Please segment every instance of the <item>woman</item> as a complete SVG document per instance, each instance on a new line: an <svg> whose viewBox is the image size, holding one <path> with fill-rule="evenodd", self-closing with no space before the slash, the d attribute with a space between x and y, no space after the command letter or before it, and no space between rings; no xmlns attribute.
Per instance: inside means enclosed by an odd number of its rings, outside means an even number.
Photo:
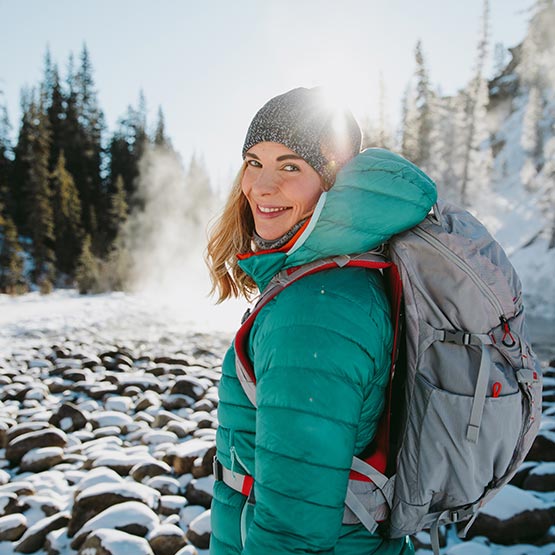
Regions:
<svg viewBox="0 0 555 555"><path fill-rule="evenodd" d="M250 403L237 378L233 346L228 352L222 365L217 443L217 459L230 476L253 476L255 504L222 480L215 483L212 511L211 555L333 554L338 555L405 555L414 552L408 539L387 540L369 532L360 524L344 524L345 498L352 457L371 444L384 404L384 394L388 381L392 334L389 306L379 271L351 267L328 270L303 278L280 293L261 310L250 333L248 351L255 370L257 409ZM219 289L220 301L239 294L248 297L263 289L279 271L326 257L367 251L422 220L435 200L434 188L409 162L385 150L371 149L359 154L362 132L349 112L334 112L323 100L321 90L298 88L270 100L259 110L250 125L243 148L243 165L222 215L213 230L208 247L208 260L215 289Z"/></svg>

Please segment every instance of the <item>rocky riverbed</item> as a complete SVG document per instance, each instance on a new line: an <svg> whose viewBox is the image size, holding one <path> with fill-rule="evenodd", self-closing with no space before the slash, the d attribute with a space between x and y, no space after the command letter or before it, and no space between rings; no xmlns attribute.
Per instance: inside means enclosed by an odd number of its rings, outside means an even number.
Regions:
<svg viewBox="0 0 555 555"><path fill-rule="evenodd" d="M134 309L129 312L118 310L105 319L92 318L90 311L68 321L51 323L45 315L12 325L0 344L0 554L37 553L44 555L164 555L207 554L210 532L209 519L213 480L211 464L215 448L220 362L231 336L225 333L198 333L165 319L163 314ZM510 485L482 511L468 534L469 541L461 543L450 529L443 538L448 555L479 554L541 555L555 552L555 368L548 366L554 345L547 335L538 346L545 363L544 419L542 429L525 463ZM429 551L429 535L420 533L414 540L422 555Z"/></svg>

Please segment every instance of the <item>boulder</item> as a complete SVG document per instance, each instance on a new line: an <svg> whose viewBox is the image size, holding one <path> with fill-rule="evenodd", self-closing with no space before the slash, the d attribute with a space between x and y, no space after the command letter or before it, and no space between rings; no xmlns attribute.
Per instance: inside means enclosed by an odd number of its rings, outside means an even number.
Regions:
<svg viewBox="0 0 555 555"><path fill-rule="evenodd" d="M7 541L13 542L19 540L27 529L27 522L25 516L20 514L14 514L0 517L0 542Z"/></svg>
<svg viewBox="0 0 555 555"><path fill-rule="evenodd" d="M83 490L75 499L73 506L71 518L68 528L68 536L72 538L79 529L88 521L109 507L129 501L139 501L154 510L158 509L160 501L160 494L155 490L144 485L132 482L122 482L120 484L110 483L102 483L94 485Z"/></svg>
<svg viewBox="0 0 555 555"><path fill-rule="evenodd" d="M161 496L159 512L162 516L178 515L183 508L187 505L187 500L184 496L178 495L163 495Z"/></svg>
<svg viewBox="0 0 555 555"><path fill-rule="evenodd" d="M180 444L176 445L168 450L168 456L173 457L172 464L174 471L178 474L186 474L191 472L195 461L199 457L203 457L210 448L213 447L213 443L212 443L198 439L193 439Z"/></svg>
<svg viewBox="0 0 555 555"><path fill-rule="evenodd" d="M34 449L42 447L64 447L68 440L66 434L56 428L50 427L48 428L26 433L17 437L9 442L6 451L6 458L13 464L18 464L26 453Z"/></svg>
<svg viewBox="0 0 555 555"><path fill-rule="evenodd" d="M41 472L47 470L60 463L64 460L64 450L60 447L42 447L29 450L22 458L20 464L20 468L22 472Z"/></svg>
<svg viewBox="0 0 555 555"><path fill-rule="evenodd" d="M16 493L12 492L2 492L0 495L0 517L22 511L21 510L21 507L18 502L18 497Z"/></svg>
<svg viewBox="0 0 555 555"><path fill-rule="evenodd" d="M152 510L141 502L131 501L117 504L106 509L88 521L84 525L75 535L74 539L71 544L71 548L77 551L90 533L97 529L108 528L122 531L137 536L143 537L154 530L159 524L159 518Z"/></svg>
<svg viewBox="0 0 555 555"><path fill-rule="evenodd" d="M66 432L71 432L82 429L84 428L88 421L88 415L85 413L72 403L67 402L62 404L55 414L53 414L49 421L50 424L59 428Z"/></svg>
<svg viewBox="0 0 555 555"><path fill-rule="evenodd" d="M187 544L185 533L180 528L173 524L162 524L156 528L149 534L148 539L150 545L155 555L174 555Z"/></svg>
<svg viewBox="0 0 555 555"><path fill-rule="evenodd" d="M555 432L545 431L541 430L535 439L531 448L526 457L526 460L551 462L555 461Z"/></svg>
<svg viewBox="0 0 555 555"><path fill-rule="evenodd" d="M15 552L26 553L33 553L41 548L45 543L46 537L49 532L65 527L69 521L69 513L63 512L40 520L28 529L18 542L15 548Z"/></svg>
<svg viewBox="0 0 555 555"><path fill-rule="evenodd" d="M171 467L167 464L161 461L155 461L153 462L139 462L130 470L130 474L136 482L141 482L145 479L171 473Z"/></svg>
<svg viewBox="0 0 555 555"><path fill-rule="evenodd" d="M523 489L545 492L554 491L555 489L555 462L550 462L546 463L541 463L537 465L531 470L523 481Z"/></svg>
<svg viewBox="0 0 555 555"><path fill-rule="evenodd" d="M189 375L178 377L171 389L169 394L181 394L192 398L196 401L202 398L207 388L205 383L198 378Z"/></svg>
<svg viewBox="0 0 555 555"><path fill-rule="evenodd" d="M100 529L90 533L77 554L80 555L154 555L150 546L145 539L121 531L109 529Z"/></svg>
<svg viewBox="0 0 555 555"><path fill-rule="evenodd" d="M196 517L190 524L186 534L187 539L195 546L201 549L208 549L209 545L211 529L210 524L210 512L209 510Z"/></svg>
<svg viewBox="0 0 555 555"><path fill-rule="evenodd" d="M186 489L185 496L191 505L200 505L208 509L211 505L213 494L214 478L212 476L191 480Z"/></svg>
<svg viewBox="0 0 555 555"><path fill-rule="evenodd" d="M529 543L539 540L546 534L552 523L551 511L548 505L539 500L530 493L510 485L507 485L491 500L481 509L475 521L468 531L467 539L477 536L485 536L495 543L505 545L509 545L517 543Z"/></svg>

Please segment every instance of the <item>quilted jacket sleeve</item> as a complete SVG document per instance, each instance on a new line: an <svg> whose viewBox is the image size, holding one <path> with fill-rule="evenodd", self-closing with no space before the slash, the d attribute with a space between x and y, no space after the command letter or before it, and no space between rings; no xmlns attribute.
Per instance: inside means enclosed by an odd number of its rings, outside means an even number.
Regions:
<svg viewBox="0 0 555 555"><path fill-rule="evenodd" d="M377 273L359 269L347 269L324 272L305 278L284 291L259 314L251 339L252 352L257 380L257 410L255 460L256 500L253 519L248 530L243 555L332 554L340 532L350 465L353 454L360 451L372 438L383 407L384 391L388 373L391 331L387 302Z"/></svg>

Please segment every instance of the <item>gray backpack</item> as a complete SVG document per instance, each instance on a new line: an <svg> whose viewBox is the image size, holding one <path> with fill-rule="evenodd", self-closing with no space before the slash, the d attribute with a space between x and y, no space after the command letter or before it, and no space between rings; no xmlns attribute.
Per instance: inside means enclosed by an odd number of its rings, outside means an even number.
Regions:
<svg viewBox="0 0 555 555"><path fill-rule="evenodd" d="M451 204L439 202L423 222L389 241L387 259L374 252L326 259L280 273L262 294L252 313L248 314L235 340L237 374L249 399L256 406L256 380L245 348L250 329L258 311L279 292L305 275L333 267L358 266L381 269L389 278L393 313L398 315L402 290L404 332L395 335L401 338L401 360L395 372L397 349L394 353L389 399L377 436L374 451L363 460L354 456L343 523L362 523L372 532L381 524L381 533L392 539L430 528L434 553L439 554L438 526L470 519L469 528L479 508L496 494L515 474L530 448L539 428L541 413L542 370L527 340L519 279L501 247L478 221L467 212ZM391 412L400 425L391 438L389 433ZM396 444L394 452L386 455L392 439ZM391 395L396 395L401 402L391 403ZM389 469L385 470L384 457L389 457Z"/></svg>

